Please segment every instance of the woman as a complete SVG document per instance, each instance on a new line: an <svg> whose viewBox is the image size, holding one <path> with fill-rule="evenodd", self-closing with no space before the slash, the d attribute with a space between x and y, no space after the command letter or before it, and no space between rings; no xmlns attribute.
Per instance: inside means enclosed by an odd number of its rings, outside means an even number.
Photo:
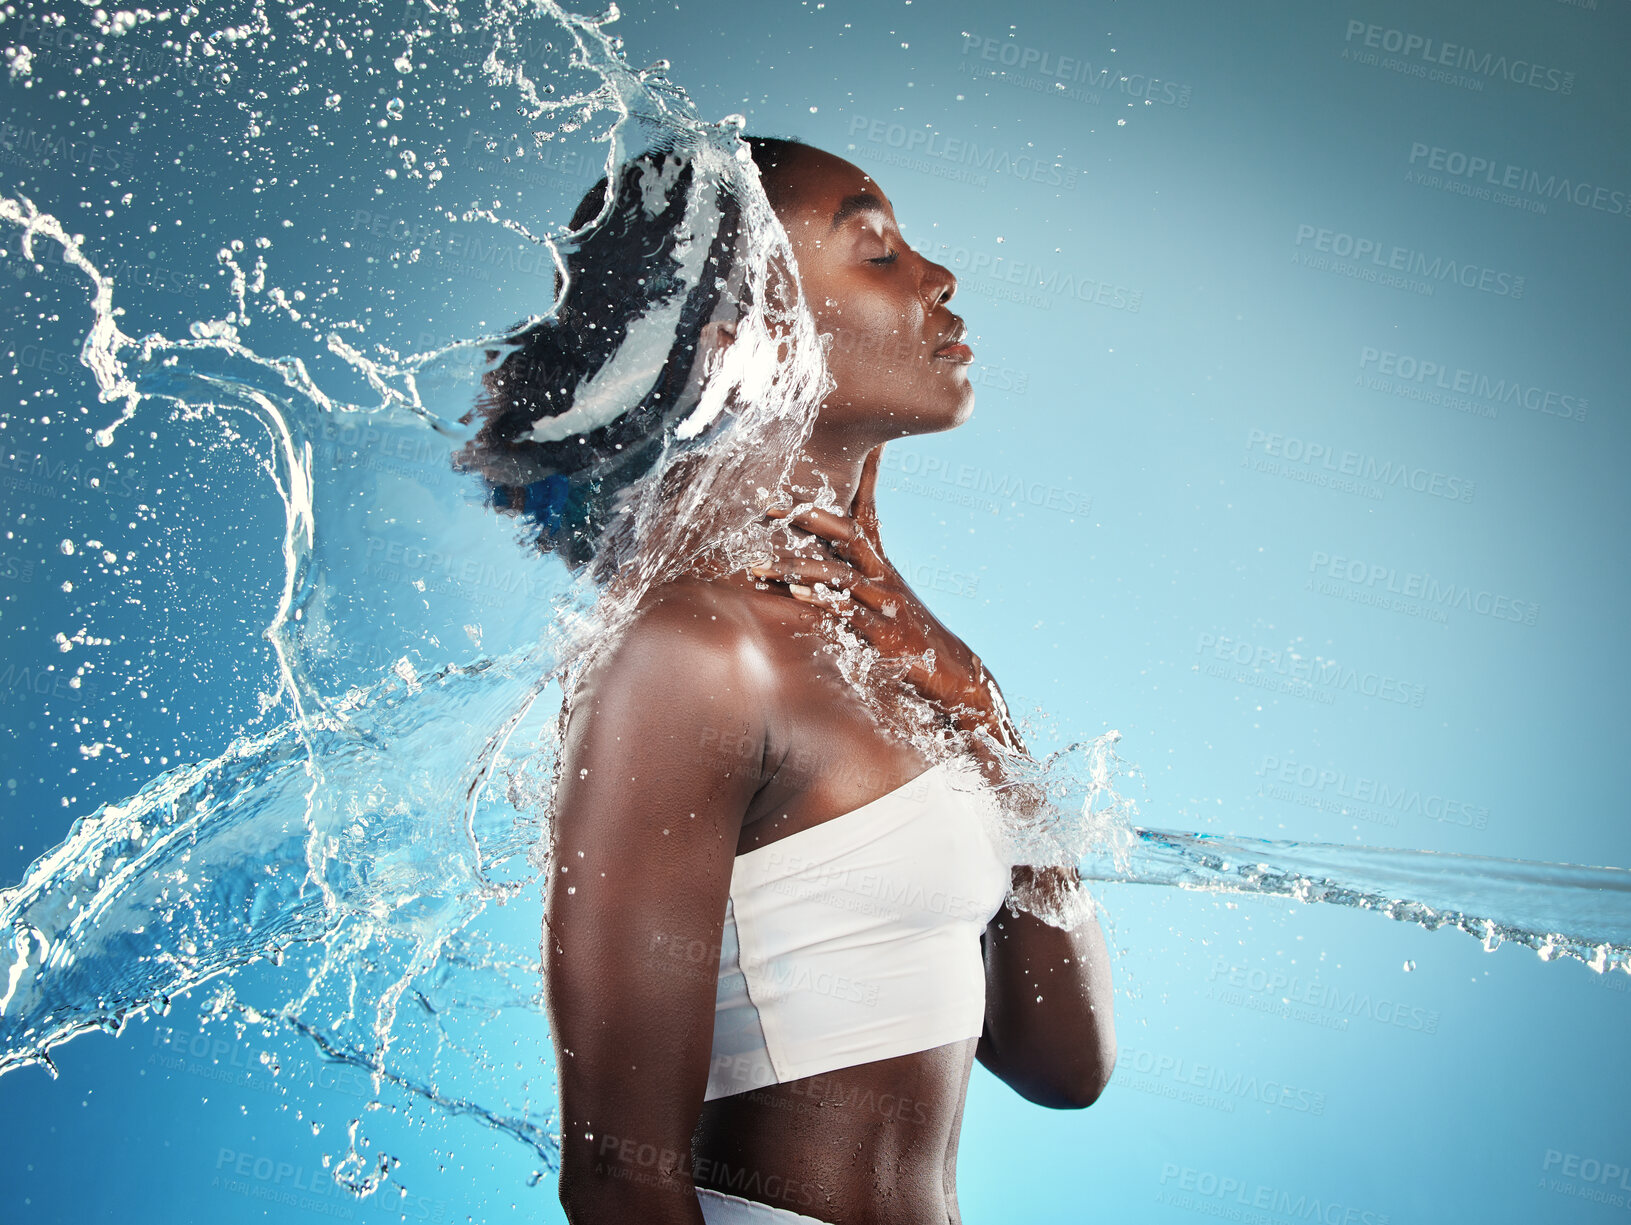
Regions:
<svg viewBox="0 0 1631 1225"><path fill-rule="evenodd" d="M959 1220L954 1179L961 1111L974 1058L1029 1100L1053 1108L1087 1107L1100 1094L1115 1059L1107 952L1092 911L1062 929L1003 902L1005 895L1075 890L1071 872L1040 872L1004 859L981 816L977 776L1000 783L1004 754L1024 754L999 692L973 653L927 610L884 556L873 497L882 447L891 439L949 429L969 419L973 400L963 322L949 309L956 278L903 242L888 199L866 173L838 157L788 141L749 140L765 191L790 241L802 292L824 337L830 385L793 465L789 488L806 504L823 480L847 515L815 508L790 516L789 547L746 569L705 551L684 572L653 587L579 678L567 708L553 817L543 955L560 1090L561 1200L572 1222L824 1221L942 1225ZM481 443L502 504L530 511L560 548L568 498L523 462L529 446L571 444L527 423L568 410L558 393L565 341L605 341L618 272L575 269L582 296L564 331L525 333L496 374ZM870 643L914 698L941 713L958 750L934 761L931 739L897 734L843 674L845 652L821 649L838 632ZM685 304L697 349L664 366L664 379L693 382L736 341L729 300L692 297ZM650 207L654 161L625 174L609 214L593 191L575 220L624 215L631 226L676 226L677 210ZM579 505L579 546L606 520ZM708 255L721 272L731 259L723 225ZM623 235L621 251L655 250ZM667 401L646 398L654 421Z"/></svg>

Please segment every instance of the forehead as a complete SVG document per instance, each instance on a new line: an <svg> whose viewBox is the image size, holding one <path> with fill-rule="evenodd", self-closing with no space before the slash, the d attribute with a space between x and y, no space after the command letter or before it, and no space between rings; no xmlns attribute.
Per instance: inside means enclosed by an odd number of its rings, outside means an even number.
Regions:
<svg viewBox="0 0 1631 1225"><path fill-rule="evenodd" d="M854 215L858 207L867 203L862 197L870 197L888 218L894 219L892 207L882 188L860 168L843 159L820 150L805 151L784 171L776 193L776 212L791 236L798 237L797 230L818 237L828 233L835 215Z"/></svg>

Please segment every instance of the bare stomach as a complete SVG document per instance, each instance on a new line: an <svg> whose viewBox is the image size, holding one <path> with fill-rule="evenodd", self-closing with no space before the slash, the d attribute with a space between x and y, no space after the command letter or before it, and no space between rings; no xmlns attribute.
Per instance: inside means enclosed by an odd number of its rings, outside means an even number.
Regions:
<svg viewBox="0 0 1631 1225"><path fill-rule="evenodd" d="M705 1102L693 1140L694 1183L841 1225L956 1225L955 1160L965 1096L977 1042L969 1040Z"/></svg>

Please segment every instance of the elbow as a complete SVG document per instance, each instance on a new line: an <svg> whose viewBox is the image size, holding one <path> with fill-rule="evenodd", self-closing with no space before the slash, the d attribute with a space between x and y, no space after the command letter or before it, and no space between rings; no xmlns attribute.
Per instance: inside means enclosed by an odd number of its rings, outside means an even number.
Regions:
<svg viewBox="0 0 1631 1225"><path fill-rule="evenodd" d="M642 1169L638 1170L598 1162L588 1164L563 1161L560 1176L558 1198L569 1225L619 1225L632 1220L647 1225L665 1225L669 1222L692 1222L696 1201L695 1188L689 1177L675 1170Z"/></svg>
<svg viewBox="0 0 1631 1225"><path fill-rule="evenodd" d="M1084 1074L1077 1077L1067 1086L1063 1101L1054 1108L1076 1110L1085 1109L1095 1104L1103 1094L1110 1082L1116 1060L1116 1051L1112 1042L1107 1052L1102 1053L1098 1062Z"/></svg>
<svg viewBox="0 0 1631 1225"><path fill-rule="evenodd" d="M594 1172L576 1168L573 1163L563 1161L558 1186L558 1198L566 1220L574 1225L583 1225L603 1218L604 1190Z"/></svg>
<svg viewBox="0 0 1631 1225"><path fill-rule="evenodd" d="M1118 1056L1118 1050L1113 1031L1102 1033L1096 1045L1096 1055L1091 1073L1083 1078L1078 1086L1077 1102L1074 1108L1085 1108L1094 1104L1103 1094L1110 1082Z"/></svg>
<svg viewBox="0 0 1631 1225"><path fill-rule="evenodd" d="M1094 1105L1102 1096L1109 1084L1117 1058L1115 1042L1112 1036L1097 1043L1078 1060L1062 1061L1045 1076L1035 1078L1029 1084L1009 1082L1021 1095L1033 1103L1053 1110L1082 1110Z"/></svg>
<svg viewBox="0 0 1631 1225"><path fill-rule="evenodd" d="M618 1201L627 1198L627 1189L604 1176L604 1170L576 1169L563 1162L559 1184L558 1197L566 1219L572 1225L596 1225L621 1219L628 1206Z"/></svg>
<svg viewBox="0 0 1631 1225"><path fill-rule="evenodd" d="M1070 1078L1050 1086L1050 1100L1038 1103L1059 1110L1082 1110L1094 1105L1101 1097L1109 1084L1115 1061L1115 1052L1113 1046L1105 1059Z"/></svg>

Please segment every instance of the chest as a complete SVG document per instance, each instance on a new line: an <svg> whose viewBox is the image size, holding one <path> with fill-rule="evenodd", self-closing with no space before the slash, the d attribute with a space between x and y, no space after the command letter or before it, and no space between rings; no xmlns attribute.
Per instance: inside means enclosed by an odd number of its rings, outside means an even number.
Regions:
<svg viewBox="0 0 1631 1225"><path fill-rule="evenodd" d="M761 769L761 786L745 815L736 853L742 854L854 810L898 788L927 769L931 761L909 743L891 734L845 677L836 652L824 636L813 630L783 636L769 660L776 697L767 713L767 743Z"/></svg>

